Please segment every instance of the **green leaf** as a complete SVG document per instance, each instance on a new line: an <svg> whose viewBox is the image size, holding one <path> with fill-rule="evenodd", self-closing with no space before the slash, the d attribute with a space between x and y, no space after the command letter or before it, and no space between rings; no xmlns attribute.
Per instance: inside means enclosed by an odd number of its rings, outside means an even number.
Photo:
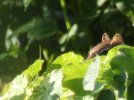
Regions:
<svg viewBox="0 0 134 100"><path fill-rule="evenodd" d="M109 51L107 57L108 55L108 59L112 68L114 71L118 71L119 73L123 71L126 71L130 76L130 74L134 74L134 67L133 69L134 61L134 47L132 47L124 45L119 45L121 46L118 46L114 48Z"/></svg>
<svg viewBox="0 0 134 100"><path fill-rule="evenodd" d="M59 44L61 44L61 51L65 51L66 46L69 40L71 40L76 34L78 30L78 25L76 24L74 24L71 28L69 32L63 35L59 40Z"/></svg>
<svg viewBox="0 0 134 100"><path fill-rule="evenodd" d="M56 69L62 68L68 65L70 65L74 63L77 63L75 64L82 62L84 59L82 56L78 55L73 52L67 52L69 53L65 53L55 59L49 67L48 65L48 68L46 72L47 73L51 72L52 70L58 68Z"/></svg>
<svg viewBox="0 0 134 100"><path fill-rule="evenodd" d="M134 92L134 82L131 84L130 85L128 88L128 98L126 99L130 100L133 100L134 96L133 94Z"/></svg>
<svg viewBox="0 0 134 100"><path fill-rule="evenodd" d="M29 98L31 100L57 100L57 98L59 98L62 94L62 82L61 84L63 76L62 73L63 72L59 69L55 69L57 70L54 70L46 76L48 77L46 78L44 78L39 86L35 88L32 94Z"/></svg>
<svg viewBox="0 0 134 100"><path fill-rule="evenodd" d="M51 93L49 94L51 95L55 95L56 94L60 97L62 94L62 83L61 82L63 78L62 71L60 70L56 70L52 71L52 73L50 74L50 78L49 83L52 84L54 83L53 89Z"/></svg>
<svg viewBox="0 0 134 100"><path fill-rule="evenodd" d="M64 81L66 81L78 78L79 79L83 78L84 77L88 66L90 62L91 61L85 61L81 62L75 63L76 62L72 63L69 64L63 66L65 67L62 67L63 72L64 76Z"/></svg>
<svg viewBox="0 0 134 100"><path fill-rule="evenodd" d="M88 90L93 91L95 87L95 83L98 76L100 67L101 61L99 57L96 57L95 61L90 64L86 74L83 81L83 86L84 90Z"/></svg>
<svg viewBox="0 0 134 100"><path fill-rule="evenodd" d="M74 53L75 52L68 52L70 53L66 53L60 56L55 60L53 62L49 67L48 65L48 68L46 72L46 73L50 73L52 70L57 69L61 69L64 76L63 81L63 86L66 88L70 89L74 92L79 95L84 95L86 93L83 89L82 82L84 77L89 64L92 61L86 60L84 62L84 58L83 57L79 55Z"/></svg>
<svg viewBox="0 0 134 100"><path fill-rule="evenodd" d="M125 100L127 99L127 94L128 90L127 92L128 84L128 77L127 73L123 72L121 74L117 75L116 74L113 78L113 85L114 91L116 98L121 99L121 98Z"/></svg>
<svg viewBox="0 0 134 100"><path fill-rule="evenodd" d="M34 19L25 24L21 26L17 29L14 31L14 35L18 35L17 36L23 33L28 33L29 43L30 43L35 40L38 40L49 37L55 34L56 34L56 33L58 30L56 22L53 20L44 20L40 18L34 18Z"/></svg>
<svg viewBox="0 0 134 100"><path fill-rule="evenodd" d="M72 63L78 63L83 61L84 59L81 55L77 54L76 54L73 52L67 52L69 53L65 53L58 57L52 64L59 64L63 65L63 68L65 64L66 65Z"/></svg>
<svg viewBox="0 0 134 100"><path fill-rule="evenodd" d="M82 100L94 100L94 97L93 97L89 95L82 97Z"/></svg>
<svg viewBox="0 0 134 100"><path fill-rule="evenodd" d="M9 28L8 28L6 33L5 42L6 49L8 50L16 48L16 49L19 48L19 44L20 46L18 38L14 36L15 37L10 37L13 35L13 31Z"/></svg>
<svg viewBox="0 0 134 100"><path fill-rule="evenodd" d="M119 98L115 99L114 95L111 90L107 89L103 90L102 90L97 97L97 100L120 100L118 99ZM121 98L121 100L122 100L122 99Z"/></svg>
<svg viewBox="0 0 134 100"><path fill-rule="evenodd" d="M86 91L84 91L82 84L83 78L79 79L81 78L77 78L75 79L70 80L66 81L63 81L63 87L67 88L72 91L73 91L75 95L79 96L83 96L88 94L88 92Z"/></svg>
<svg viewBox="0 0 134 100"><path fill-rule="evenodd" d="M28 84L28 78L27 80L26 76L22 75L17 76L12 82L11 82L9 90L3 95L4 96L0 98L3 98L5 100L24 100L25 96L26 96L25 91L25 89Z"/></svg>
<svg viewBox="0 0 134 100"><path fill-rule="evenodd" d="M33 0L23 0L23 3L26 10L30 4L31 4Z"/></svg>
<svg viewBox="0 0 134 100"><path fill-rule="evenodd" d="M109 51L107 56L105 62L102 67L107 66L108 70L107 68L105 72L103 75L103 80L105 80L108 84L110 88L111 86L114 93L115 93L116 99L118 98L119 99L127 99L128 92L127 89L129 85L129 80L133 81L134 75L134 68L133 70L134 61L133 63L134 57L134 47L132 47L124 45L120 45L115 47ZM108 82L109 79L109 84Z"/></svg>
<svg viewBox="0 0 134 100"><path fill-rule="evenodd" d="M28 86L29 88L32 83L33 81L34 83L35 76L37 76L42 67L42 65L44 61L42 60L36 60L31 66L20 75L16 76L12 82L11 82L8 90L7 91L1 98L4 98L1 100L5 99L3 100L10 100L8 99L13 100L25 100L23 99L27 96L25 95L28 95L26 91ZM32 86L30 91L28 92L31 92L33 87L35 86Z"/></svg>
<svg viewBox="0 0 134 100"><path fill-rule="evenodd" d="M42 69L42 65L44 61L42 60L37 60L31 65L30 65L28 69L23 72L23 74L29 77L30 75L30 77L34 77L34 76L38 75L39 71Z"/></svg>
<svg viewBox="0 0 134 100"><path fill-rule="evenodd" d="M103 5L107 0L97 0L97 4L99 7Z"/></svg>
<svg viewBox="0 0 134 100"><path fill-rule="evenodd" d="M91 61L86 60L88 61L84 61L84 58L83 57L72 52L68 52L70 53L66 53L60 56L54 61L53 61L52 65L50 65L47 71L47 73L51 71L56 68L61 68L63 72L64 76L64 79L65 81L70 80L77 78L83 78L87 69L87 67L90 62Z"/></svg>
<svg viewBox="0 0 134 100"><path fill-rule="evenodd" d="M78 29L78 25L76 24L74 24L68 33L63 35L60 39L59 42L60 44L64 44L66 42L74 36L76 35Z"/></svg>
<svg viewBox="0 0 134 100"><path fill-rule="evenodd" d="M110 64L107 58L109 57L106 56L102 58L101 59L101 66L99 70L99 74L97 78L97 79L98 82L107 83L105 82L110 83L108 82L112 81L112 79L114 75L111 68Z"/></svg>

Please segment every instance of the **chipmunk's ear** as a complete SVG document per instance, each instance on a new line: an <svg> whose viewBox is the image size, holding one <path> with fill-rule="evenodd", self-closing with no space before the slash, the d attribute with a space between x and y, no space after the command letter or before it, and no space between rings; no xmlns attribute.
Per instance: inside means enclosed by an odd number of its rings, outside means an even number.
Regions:
<svg viewBox="0 0 134 100"><path fill-rule="evenodd" d="M107 33L104 33L102 37L102 42L103 42L111 40L108 35Z"/></svg>
<svg viewBox="0 0 134 100"><path fill-rule="evenodd" d="M117 33L117 34L114 35L112 40L110 44L110 45L114 46L118 45L123 44L123 39L121 35Z"/></svg>

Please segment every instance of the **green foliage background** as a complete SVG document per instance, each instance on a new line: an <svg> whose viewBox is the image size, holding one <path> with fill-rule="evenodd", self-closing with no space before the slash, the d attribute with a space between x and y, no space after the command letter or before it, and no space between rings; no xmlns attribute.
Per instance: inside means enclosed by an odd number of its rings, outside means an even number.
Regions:
<svg viewBox="0 0 134 100"><path fill-rule="evenodd" d="M126 44L133 45L134 43L134 34L133 36L134 30L134 0L0 0L0 41L1 39L0 46L0 88L5 83L10 81L19 73L23 70L36 59L40 57L45 60L44 66L49 65L58 55L65 52L72 51L81 54L86 58L88 54L89 48L101 41L101 37L104 32L108 32L111 37L117 32L121 33ZM40 54L40 48L41 47L42 51ZM43 67L42 71L47 68Z"/></svg>

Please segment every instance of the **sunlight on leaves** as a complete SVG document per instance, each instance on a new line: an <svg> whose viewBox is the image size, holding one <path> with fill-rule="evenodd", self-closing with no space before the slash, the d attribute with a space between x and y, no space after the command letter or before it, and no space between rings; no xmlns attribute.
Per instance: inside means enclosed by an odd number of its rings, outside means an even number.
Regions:
<svg viewBox="0 0 134 100"><path fill-rule="evenodd" d="M23 97L19 100L23 100L25 96L25 89L28 84L28 78L27 80L26 76L22 75L17 76L12 82L11 81L10 87L8 91L2 98L13 100L17 98L19 97L17 96L21 96Z"/></svg>
<svg viewBox="0 0 134 100"><path fill-rule="evenodd" d="M50 95L54 95L55 94L59 95L59 98L61 96L62 92L62 86L61 82L63 78L62 71L60 70L56 70L52 71L52 73L50 74L50 78L49 82L50 84L54 83L53 90L50 94Z"/></svg>
<svg viewBox="0 0 134 100"><path fill-rule="evenodd" d="M23 3L26 10L30 4L31 4L33 0L23 0Z"/></svg>
<svg viewBox="0 0 134 100"><path fill-rule="evenodd" d="M62 92L62 77L63 79L62 71L59 69L55 69L57 70L54 70L50 73L48 74L46 78L44 78L40 84L35 88L32 94L29 98L31 100L57 100L57 98L59 98L61 96Z"/></svg>
<svg viewBox="0 0 134 100"><path fill-rule="evenodd" d="M31 64L27 70L25 70L23 74L27 75L28 76L32 77L36 75L38 75L39 71L42 69L42 65L44 61L42 60L36 60L34 64L33 62L32 66Z"/></svg>
<svg viewBox="0 0 134 100"><path fill-rule="evenodd" d="M107 0L97 0L97 4L99 7L103 5Z"/></svg>
<svg viewBox="0 0 134 100"><path fill-rule="evenodd" d="M4 98L6 100L6 99L10 100L8 99L13 100L24 100L25 96L26 98L26 91L28 86L29 89L29 86L28 85L32 83L33 82L36 75L38 75L38 74L41 69L43 62L43 60L37 60L30 66L29 67L29 68L23 72L22 73L21 75L16 76L12 82L11 83L8 90L7 91L1 98ZM30 91L31 93L32 89L32 87Z"/></svg>
<svg viewBox="0 0 134 100"><path fill-rule="evenodd" d="M97 56L94 62L93 61L91 65L89 65L89 67L85 76L82 84L83 84L83 86L84 90L88 90L93 91L95 87L95 83L98 76L100 65L101 61L99 57L100 56Z"/></svg>
<svg viewBox="0 0 134 100"><path fill-rule="evenodd" d="M78 29L78 25L76 24L74 24L71 28L69 32L63 35L59 40L59 44L62 44L61 49L61 51L64 51L66 46L65 42L66 44L70 39L76 35Z"/></svg>

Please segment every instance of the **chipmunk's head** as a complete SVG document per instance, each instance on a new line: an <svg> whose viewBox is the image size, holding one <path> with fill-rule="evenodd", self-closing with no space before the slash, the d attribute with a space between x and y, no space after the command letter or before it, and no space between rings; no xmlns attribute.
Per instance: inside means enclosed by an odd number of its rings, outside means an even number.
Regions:
<svg viewBox="0 0 134 100"><path fill-rule="evenodd" d="M101 42L97 45L90 51L87 59L91 59L97 55L95 54L98 54L103 53L103 52L112 48L115 46L122 44L123 44L123 40L121 35L117 33L113 36L112 40L110 39L107 33L104 33L102 37L102 42Z"/></svg>

